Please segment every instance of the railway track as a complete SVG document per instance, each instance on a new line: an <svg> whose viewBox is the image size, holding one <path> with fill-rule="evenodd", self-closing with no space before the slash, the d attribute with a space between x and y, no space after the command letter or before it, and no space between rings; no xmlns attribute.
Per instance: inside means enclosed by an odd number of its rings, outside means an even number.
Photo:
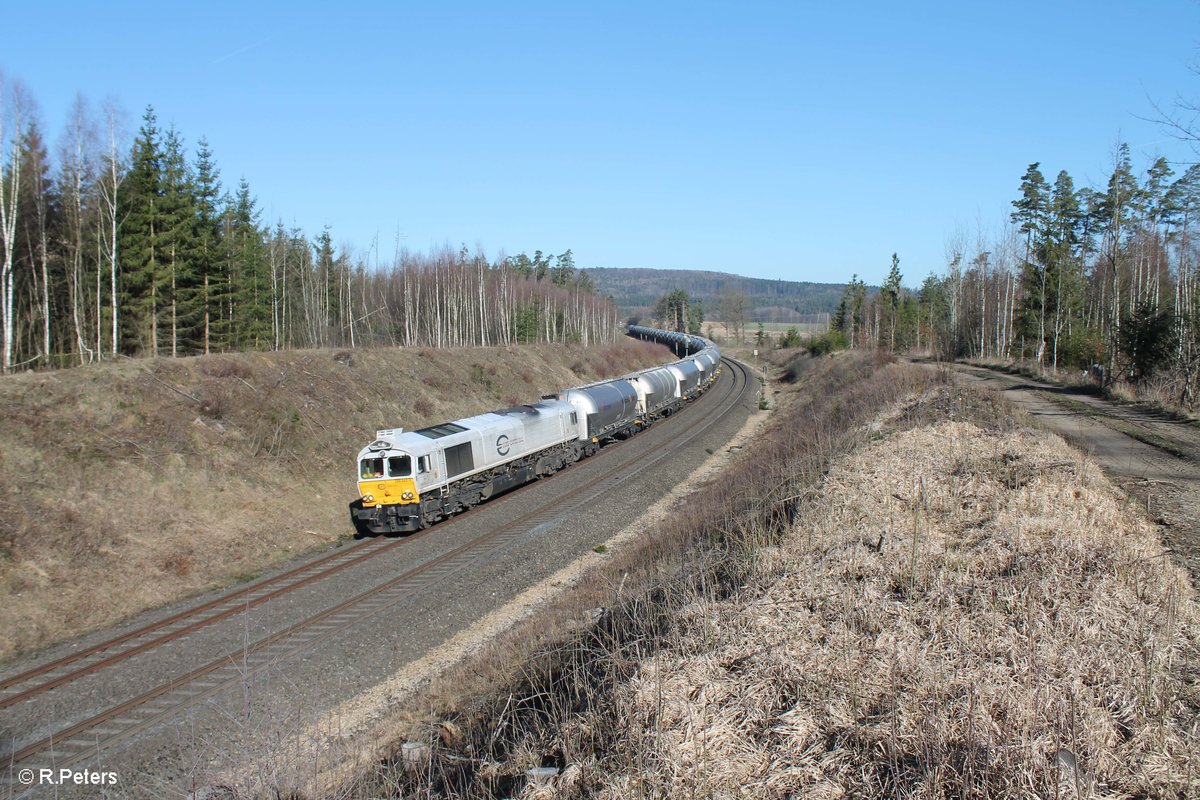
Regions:
<svg viewBox="0 0 1200 800"><path fill-rule="evenodd" d="M42 664L0 681L0 709L11 706L157 647L334 574L371 558L403 541L375 539L358 542L347 548L342 548L280 574L255 582L196 606L63 657Z"/></svg>
<svg viewBox="0 0 1200 800"><path fill-rule="evenodd" d="M703 399L658 426L686 419L690 425L666 447L646 450L629 462L602 463L609 448L586 462L604 464L595 476L505 524L303 620L243 646L156 687L33 742L17 743L21 748L5 754L11 777L15 767L53 766L56 770L74 765L224 691L240 685L268 667L294 657L350 627L365 622L408 598L462 571L636 477L684 447L732 410L750 387L750 372L740 363L726 359L724 375ZM367 540L77 653L6 679L0 689L11 693L0 700L0 709L108 667L302 586L306 586L418 538L433 535L454 524L457 518L398 540Z"/></svg>

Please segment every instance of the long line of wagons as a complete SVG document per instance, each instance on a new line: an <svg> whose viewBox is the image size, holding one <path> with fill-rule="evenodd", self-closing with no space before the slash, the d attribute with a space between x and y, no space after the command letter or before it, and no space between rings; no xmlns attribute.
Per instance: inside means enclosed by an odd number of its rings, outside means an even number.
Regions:
<svg viewBox="0 0 1200 800"><path fill-rule="evenodd" d="M414 532L510 489L555 472L595 452L606 443L625 438L677 410L707 389L719 375L720 348L703 337L632 325L628 335L670 346L680 360L613 379L551 393L535 403L490 412L407 432L400 428L376 431L376 439L361 450L357 457L359 498L350 504L351 519L359 536Z"/></svg>

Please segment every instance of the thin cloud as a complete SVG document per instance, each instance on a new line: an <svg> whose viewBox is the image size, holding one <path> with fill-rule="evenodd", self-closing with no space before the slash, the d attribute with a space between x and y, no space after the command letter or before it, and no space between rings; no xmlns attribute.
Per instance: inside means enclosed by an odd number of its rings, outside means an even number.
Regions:
<svg viewBox="0 0 1200 800"><path fill-rule="evenodd" d="M215 65L240 55L269 42L275 37L271 35L257 42L244 46L217 58L210 63L210 65Z"/></svg>

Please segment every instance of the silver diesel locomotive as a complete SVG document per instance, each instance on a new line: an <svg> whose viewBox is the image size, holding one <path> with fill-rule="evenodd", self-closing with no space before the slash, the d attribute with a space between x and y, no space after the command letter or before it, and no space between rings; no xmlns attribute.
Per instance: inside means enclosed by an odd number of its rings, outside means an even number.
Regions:
<svg viewBox="0 0 1200 800"><path fill-rule="evenodd" d="M719 371L720 351L713 342L697 336L631 325L629 335L669 346L682 358L671 363L546 396L541 401L406 432L401 428L377 431L375 439L360 451L357 458L359 498L350 504L351 519L359 536L413 532L522 484L554 472L597 451L605 443L632 435L658 418L670 415L713 384Z"/></svg>

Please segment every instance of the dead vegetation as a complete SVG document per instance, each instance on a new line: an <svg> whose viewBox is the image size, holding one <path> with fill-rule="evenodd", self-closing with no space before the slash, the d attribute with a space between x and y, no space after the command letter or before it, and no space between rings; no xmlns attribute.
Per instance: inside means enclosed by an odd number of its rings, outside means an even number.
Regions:
<svg viewBox="0 0 1200 800"><path fill-rule="evenodd" d="M1164 552L1156 532L1095 467L1056 439L1022 429L993 399L950 388L932 371L873 362L847 354L797 371L797 387L748 458L706 486L638 550L622 553L585 599L604 608L521 647L529 626L427 690L409 711L419 762L402 758L334 794L419 797L1191 797L1200 786L1200 623L1193 586ZM558 771L544 782L526 774L539 766Z"/></svg>
<svg viewBox="0 0 1200 800"><path fill-rule="evenodd" d="M990 434L968 423L948 422L887 437L835 467L783 546L761 552L754 574L757 597L685 606L667 649L639 664L632 680L620 690L613 708L631 722L627 744L650 769L603 769L594 796L925 797L1194 796L1200 782L1200 727L1197 716L1198 614L1188 577L1165 558L1154 530L1131 510L1097 470L1060 442L1020 432Z"/></svg>
<svg viewBox="0 0 1200 800"><path fill-rule="evenodd" d="M212 587L254 577L270 565L348 536L346 505L355 495L353 456L378 428L429 424L537 398L538 393L614 375L671 358L666 349L630 340L611 347L540 346L457 350L401 349L313 351L128 361L60 371L9 376L0 381L0 653L5 658Z"/></svg>

